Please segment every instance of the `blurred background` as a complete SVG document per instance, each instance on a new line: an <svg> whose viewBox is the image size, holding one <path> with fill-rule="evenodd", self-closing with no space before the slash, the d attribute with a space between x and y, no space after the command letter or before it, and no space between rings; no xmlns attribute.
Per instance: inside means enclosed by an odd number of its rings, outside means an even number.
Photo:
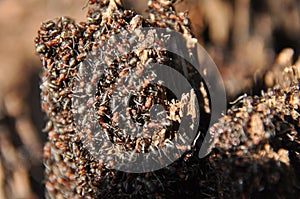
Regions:
<svg viewBox="0 0 300 199"><path fill-rule="evenodd" d="M0 147L0 199L9 198L43 198L43 166L42 162L43 144L48 139L42 131L45 125L45 117L40 110L40 101L39 92L40 72L42 68L41 62L35 52L34 41L38 29L42 22L61 16L70 16L78 22L85 20L85 14L88 10L86 0L0 0ZM273 82L267 74L272 68L281 63L275 61L276 55L285 48L292 48L284 51L284 56L291 57L296 60L300 52L300 0L184 0L176 2L175 7L177 11L188 11L193 34L209 53L217 65L223 77L229 102L246 91L250 95L259 94L260 90L272 86ZM125 7L134 9L139 13L147 16L147 0L124 0Z"/></svg>

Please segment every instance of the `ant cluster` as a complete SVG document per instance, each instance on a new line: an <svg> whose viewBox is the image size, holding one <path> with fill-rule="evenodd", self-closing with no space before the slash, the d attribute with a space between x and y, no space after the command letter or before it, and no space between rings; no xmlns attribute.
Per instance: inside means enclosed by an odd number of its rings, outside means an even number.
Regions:
<svg viewBox="0 0 300 199"><path fill-rule="evenodd" d="M147 70L155 64L177 64L164 49L163 43L168 41L168 34L163 38L167 41L158 41L151 46L147 45L147 40L152 39L145 33L137 31L127 40L119 41L118 34L125 34L130 31L148 27L168 28L181 32L186 41L187 49L192 46L196 40L192 38L186 13L176 13L172 5L176 2L167 0L149 1L150 17L146 19L131 10L124 10L120 1L116 0L106 0L94 1L90 0L87 22L75 23L71 18L63 17L43 23L35 40L36 50L40 55L44 67L43 69L41 89L42 107L49 119L45 130L48 134L49 142L45 145L44 152L46 171L47 198L71 198L82 197L86 198L128 196L164 197L163 189L167 189L171 191L175 188L171 183L177 183L177 179L186 180L186 171L178 172L176 166L164 169L172 172L172 177L168 180L162 180L166 175L164 170L159 176L154 172L138 174L132 174L111 169L102 156L95 157L89 149L98 153L105 151L105 156L117 151L115 146L120 147L126 151L134 151L138 153L147 153L165 147L174 147L173 138L183 140L177 148L185 151L192 146L184 141L188 136L176 133L184 110L188 110L188 106L193 106L193 100L187 100L189 95L194 96L192 92L179 99L174 96L171 91L159 83L150 83L157 75L151 70ZM130 94L131 98L127 100L129 104L124 115L117 111L112 112L110 105L114 101L120 101ZM162 121L150 121L150 109L155 104L159 104L164 108ZM135 51L126 52L126 45L137 45L144 42L139 38L146 38L146 44ZM141 135L131 136L139 129L132 127L134 123L147 128ZM103 135L94 135L97 124L105 131ZM126 125L130 132L123 132L119 126L120 122ZM192 151L183 156L184 162L188 161ZM141 89L133 93L126 92L132 87ZM181 154L163 154L168 158L172 155L179 158ZM157 128L163 123L164 129ZM97 55L97 49L103 49ZM122 82L129 83L122 87ZM196 116L190 114L191 120ZM155 161L162 161L159 157ZM121 118L126 115L130 118ZM106 144L112 143L113 147ZM154 129L159 130L153 133Z"/></svg>
<svg viewBox="0 0 300 199"><path fill-rule="evenodd" d="M171 92L159 84L148 83L156 75L148 72L147 67L154 63L164 64L172 62L171 58L158 42L157 48L128 52L121 46L129 42L141 42L135 38L124 41L118 41L117 34L145 27L169 28L181 33L185 39L187 51L196 43L190 32L189 23L186 13L177 13L174 9L175 0L148 0L149 14L147 19L130 10L124 10L120 0L89 0L89 9L86 22L75 23L71 18L63 17L43 23L35 40L36 50L40 55L43 65L41 89L42 107L49 120L45 129L49 139L44 148L44 156L46 175L46 198L176 198L180 197L199 198L205 197L220 198L243 198L264 196L272 193L274 198L286 196L290 198L299 192L300 145L299 124L299 65L283 69L285 80L284 86L278 84L260 97L242 97L229 109L227 114L208 131L214 135L215 147L207 157L200 160L194 150L190 150L170 165L154 172L138 173L123 172L111 168L100 158L95 158L87 146L102 140L95 140L93 133L93 124L97 122L104 130L103 139L108 139L100 150L106 150L107 154L115 153L106 142L116 144L126 151L135 151L139 153L146 153L154 147L172 147L172 139L179 136L176 129L182 118L178 107L190 105L188 100L174 100ZM131 123L126 123L120 115L127 115L133 121L139 125L145 125L149 120L149 111L152 104L161 104L165 110L165 128L153 135L146 131L143 138L134 137L120 130L117 124L124 123L130 127ZM140 88L139 92L133 94L128 100L129 106L125 114L110 109L109 104L127 97L128 91L132 85ZM210 113L209 100L205 88L199 79L195 78L196 85L201 85L197 92L202 93L203 112ZM96 51L104 46L108 47L104 52L91 57L88 53ZM136 78L142 76L146 78L137 85L134 84ZM148 123L149 128L156 128L156 123ZM111 56L121 52L122 56L115 58ZM122 89L115 89L116 84L120 84ZM122 82L130 82L122 88ZM178 63L173 61L174 68Z"/></svg>

